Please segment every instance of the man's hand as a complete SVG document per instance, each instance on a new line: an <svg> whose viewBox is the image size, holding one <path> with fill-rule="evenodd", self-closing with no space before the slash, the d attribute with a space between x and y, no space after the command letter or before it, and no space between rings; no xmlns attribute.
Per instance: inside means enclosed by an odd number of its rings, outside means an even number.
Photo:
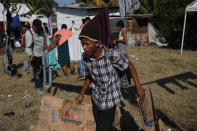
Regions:
<svg viewBox="0 0 197 131"><path fill-rule="evenodd" d="M130 73L133 79L136 86L137 94L143 102L144 99L145 97L145 91L141 88L138 76L137 75L136 69L135 68L132 62L130 60L129 62L129 67Z"/></svg>
<svg viewBox="0 0 197 131"><path fill-rule="evenodd" d="M32 55L29 56L30 61L33 61L34 57L33 53Z"/></svg>
<svg viewBox="0 0 197 131"><path fill-rule="evenodd" d="M80 94L76 99L77 102L80 103L83 101L84 95L82 95Z"/></svg>
<svg viewBox="0 0 197 131"><path fill-rule="evenodd" d="M144 88L143 90L140 86L140 88L137 88L137 95L141 98L139 99L143 101L145 97L145 93Z"/></svg>
<svg viewBox="0 0 197 131"><path fill-rule="evenodd" d="M53 48L56 48L52 45L51 45L49 46L48 47L48 51L53 50Z"/></svg>

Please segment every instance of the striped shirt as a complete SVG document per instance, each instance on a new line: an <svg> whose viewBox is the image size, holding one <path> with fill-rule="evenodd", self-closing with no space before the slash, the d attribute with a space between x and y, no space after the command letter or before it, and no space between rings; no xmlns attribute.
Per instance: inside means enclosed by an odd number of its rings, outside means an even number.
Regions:
<svg viewBox="0 0 197 131"><path fill-rule="evenodd" d="M109 56L110 60L108 58L106 55L106 50L105 47L103 53L100 58L96 59L89 57L84 53L83 55L84 69L84 74L85 76L90 75L92 79L92 81L91 82L93 87L92 92L92 97L94 102L98 107L99 110L104 110L109 109L116 105L116 104L122 100L122 95L120 89L120 81L118 75L115 70L114 67L115 67L123 71L127 69L128 67L128 59L126 58L119 52L117 50L111 49L110 50ZM113 66L112 67L111 61L113 64Z"/></svg>

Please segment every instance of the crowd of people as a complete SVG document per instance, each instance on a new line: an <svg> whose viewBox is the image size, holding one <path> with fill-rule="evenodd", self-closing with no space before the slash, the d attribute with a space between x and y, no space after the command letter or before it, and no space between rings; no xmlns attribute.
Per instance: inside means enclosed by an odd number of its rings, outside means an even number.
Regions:
<svg viewBox="0 0 197 131"><path fill-rule="evenodd" d="M75 74L76 72L75 66L74 62L78 62L78 69L79 75L78 80L83 80L86 78L83 74L83 66L82 59L83 49L79 39L78 38L80 32L85 25L90 21L90 17L86 17L83 21L82 25L78 28L76 26L74 21L72 21L72 26L68 29L66 24L62 25L60 30L55 29L53 30L53 34L52 41L50 41L48 35L47 35L49 30L48 29L46 24L41 24L43 23L39 19L35 19L32 24L32 27L25 31L25 35L24 33L25 39L25 50L28 56L29 56L29 60L33 69L33 79L35 83L35 87L40 95L41 94L43 93L43 87L52 87L52 74L53 70L57 70L62 69L65 77L67 77L69 73L68 67L69 69L70 67L70 74Z"/></svg>

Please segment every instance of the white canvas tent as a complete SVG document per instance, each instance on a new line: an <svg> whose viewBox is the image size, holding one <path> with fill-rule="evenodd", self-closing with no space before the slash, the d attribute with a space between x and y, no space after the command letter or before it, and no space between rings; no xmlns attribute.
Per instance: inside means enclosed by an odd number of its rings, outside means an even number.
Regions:
<svg viewBox="0 0 197 131"><path fill-rule="evenodd" d="M160 47L167 46L168 44L166 41L166 40L163 36L161 32L157 29L150 23L148 23L148 39L149 43L153 42Z"/></svg>
<svg viewBox="0 0 197 131"><path fill-rule="evenodd" d="M0 17L0 21L6 21L6 10L5 12L4 7L2 3L0 3L0 15L1 13Z"/></svg>
<svg viewBox="0 0 197 131"><path fill-rule="evenodd" d="M34 14L28 17L24 17L20 16L21 15L29 12L30 10L30 9L26 4L22 3L18 3L16 6L16 7L11 6L9 10L12 12L12 16L13 17L17 15L17 13L20 17L20 20L23 21L32 21L36 18L36 14L35 16ZM0 17L0 21L5 21L3 22L7 21L6 14L7 14L7 10L3 8L5 7L3 5L0 1L0 15L1 13ZM12 11L14 7L15 8L17 9L13 12Z"/></svg>
<svg viewBox="0 0 197 131"><path fill-rule="evenodd" d="M185 12L184 22L183 33L182 37L181 50L181 55L183 51L184 38L185 32L186 20L187 16L187 12L192 12L197 11L197 0L195 0L195 1L191 3L191 4L186 7Z"/></svg>

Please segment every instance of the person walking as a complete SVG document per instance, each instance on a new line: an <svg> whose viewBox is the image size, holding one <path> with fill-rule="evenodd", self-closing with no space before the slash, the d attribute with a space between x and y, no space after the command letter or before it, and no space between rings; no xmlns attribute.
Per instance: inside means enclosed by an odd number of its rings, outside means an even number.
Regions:
<svg viewBox="0 0 197 131"><path fill-rule="evenodd" d="M70 65L70 69L71 71L74 70L74 64L71 64L70 63L70 56L68 43L68 39L72 37L73 36L73 32L67 29L67 25L65 24L63 24L61 28L61 30L57 31L53 36L53 40L55 43L57 35L59 38L57 49L58 51L58 61L61 66L63 70L64 75L67 76L68 76L68 69L69 63Z"/></svg>
<svg viewBox="0 0 197 131"><path fill-rule="evenodd" d="M42 56L44 55L45 51L47 51L50 44L48 37L47 40L46 45L44 43L44 31L43 29L41 20L37 19L36 18L33 22L32 26L31 31L26 31L26 37L25 42L26 40L26 46L25 50L29 57L31 64L33 68L33 74L35 85L35 87L38 93L41 94L43 93L43 86L42 69Z"/></svg>
<svg viewBox="0 0 197 131"><path fill-rule="evenodd" d="M134 81L136 86L137 94L143 100L145 95L144 90L141 88L138 76L134 66L131 61L122 54L117 50L113 49L107 49L102 41L102 37L106 32L100 32L99 26L98 22L104 20L100 17L101 20L95 21L99 19L94 19L89 22L82 30L79 36L85 53L83 55L84 70L85 80L83 87L80 94L76 99L80 104L83 101L84 95L91 83L92 85L92 108L94 117L96 124L96 131L113 131L113 124L115 116L115 110L117 105L123 98L120 89L121 83L117 73L114 67L115 67L122 71L126 71L129 67L129 71ZM101 16L107 13L105 9L105 11L101 12L100 16ZM108 57L107 53L109 55L109 59Z"/></svg>

